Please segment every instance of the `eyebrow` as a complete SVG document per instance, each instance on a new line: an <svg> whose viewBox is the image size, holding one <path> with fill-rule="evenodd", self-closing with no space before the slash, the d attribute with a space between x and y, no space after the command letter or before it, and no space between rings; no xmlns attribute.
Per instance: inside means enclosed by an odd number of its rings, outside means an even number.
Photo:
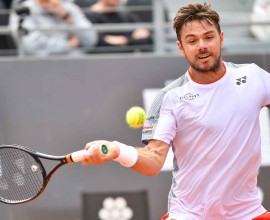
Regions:
<svg viewBox="0 0 270 220"><path fill-rule="evenodd" d="M184 39L187 39L189 37L195 37L197 36L193 34L190 34L186 35ZM203 34L203 35L207 35L215 32L212 30L210 31L208 31Z"/></svg>

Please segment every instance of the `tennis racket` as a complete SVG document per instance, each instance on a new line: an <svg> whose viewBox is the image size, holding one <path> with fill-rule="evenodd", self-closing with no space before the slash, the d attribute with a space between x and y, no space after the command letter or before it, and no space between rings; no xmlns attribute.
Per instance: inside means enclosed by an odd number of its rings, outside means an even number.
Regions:
<svg viewBox="0 0 270 220"><path fill-rule="evenodd" d="M32 200L39 196L45 189L50 179L55 172L62 166L69 163L78 162L82 161L87 152L86 150L83 150L71 153L64 156L54 156L41 153L28 148L23 146L15 145L1 145L0 148L0 201L4 203L11 204L18 204L27 202ZM47 173L40 159L41 158L57 162L56 166L51 169L49 173ZM107 148L104 144L103 148Z"/></svg>

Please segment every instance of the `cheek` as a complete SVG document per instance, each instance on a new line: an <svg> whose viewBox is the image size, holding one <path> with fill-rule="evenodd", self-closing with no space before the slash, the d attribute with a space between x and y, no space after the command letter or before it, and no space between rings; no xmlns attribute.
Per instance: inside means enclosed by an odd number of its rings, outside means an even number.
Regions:
<svg viewBox="0 0 270 220"><path fill-rule="evenodd" d="M181 54L182 52L182 55L188 59L191 59L196 53L196 51L189 47L187 48L186 46L184 49L183 47Z"/></svg>
<svg viewBox="0 0 270 220"><path fill-rule="evenodd" d="M180 42L178 41L177 40L177 45L180 52L182 56L187 57L187 52L188 54L187 48L184 48Z"/></svg>
<svg viewBox="0 0 270 220"><path fill-rule="evenodd" d="M214 54L220 55L218 54L220 54L223 47L224 47L224 43L219 41L219 42L216 43L216 45L221 45L219 47L215 46L214 46L209 50L212 50Z"/></svg>

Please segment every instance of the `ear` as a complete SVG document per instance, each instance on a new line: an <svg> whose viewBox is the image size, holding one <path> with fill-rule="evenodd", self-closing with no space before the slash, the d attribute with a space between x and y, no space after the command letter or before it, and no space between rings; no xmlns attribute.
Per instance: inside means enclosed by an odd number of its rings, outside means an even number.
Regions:
<svg viewBox="0 0 270 220"><path fill-rule="evenodd" d="M221 44L221 48L224 48L224 32L221 32L220 34Z"/></svg>
<svg viewBox="0 0 270 220"><path fill-rule="evenodd" d="M177 47L178 47L181 54L181 55L185 57L185 52L183 48L181 43L179 42L181 41L176 41Z"/></svg>

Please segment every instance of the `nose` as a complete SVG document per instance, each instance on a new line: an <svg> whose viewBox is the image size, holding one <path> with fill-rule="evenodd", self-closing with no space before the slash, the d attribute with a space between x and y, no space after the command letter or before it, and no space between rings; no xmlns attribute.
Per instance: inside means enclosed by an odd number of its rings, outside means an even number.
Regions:
<svg viewBox="0 0 270 220"><path fill-rule="evenodd" d="M198 42L198 48L199 50L203 50L207 48L207 42L203 39L199 39Z"/></svg>

